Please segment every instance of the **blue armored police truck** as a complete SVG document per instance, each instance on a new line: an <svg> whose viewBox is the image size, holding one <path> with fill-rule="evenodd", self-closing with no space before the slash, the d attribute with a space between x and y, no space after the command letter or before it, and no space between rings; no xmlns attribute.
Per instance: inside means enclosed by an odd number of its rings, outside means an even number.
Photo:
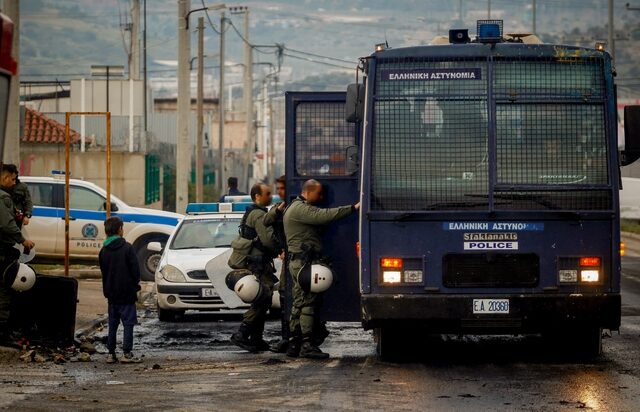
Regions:
<svg viewBox="0 0 640 412"><path fill-rule="evenodd" d="M466 30L452 30L448 38L436 39L433 45L393 49L378 44L373 54L359 61L362 82L349 86L347 93L287 93L286 168L288 196L297 194L303 181L315 177L326 187L325 207L362 201L360 214L331 225L326 235L327 254L332 257L336 281L324 300L325 319L360 320L366 329L375 329L379 354L385 356L398 350L406 331L435 333L482 334L544 333L588 355L600 354L602 329L618 330L621 321L619 207L620 167L639 158L639 107L625 108L626 150L618 152L616 98L611 56L600 46L594 49L544 44L532 35L502 35L502 21L479 21L476 38L471 41Z"/></svg>

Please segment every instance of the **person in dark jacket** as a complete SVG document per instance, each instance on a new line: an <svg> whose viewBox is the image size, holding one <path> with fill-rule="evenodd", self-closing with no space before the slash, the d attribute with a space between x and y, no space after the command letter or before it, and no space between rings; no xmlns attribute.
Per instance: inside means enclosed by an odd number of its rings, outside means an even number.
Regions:
<svg viewBox="0 0 640 412"><path fill-rule="evenodd" d="M248 194L243 192L238 189L238 178L236 177L229 177L227 181L228 183L228 190L226 194L224 193L220 196L219 202L224 202L225 198L225 196L239 196L246 195Z"/></svg>
<svg viewBox="0 0 640 412"><path fill-rule="evenodd" d="M142 360L132 355L133 339L133 328L137 321L136 305L137 293L140 289L140 272L136 254L132 246L123 237L123 221L118 217L110 217L104 221L105 230L107 237L99 254L99 263L102 275L103 293L108 300L108 341L107 346L109 353L107 363L115 363L119 361L116 355L116 339L118 327L121 321L124 327L123 348L124 356L120 359L120 363L138 363Z"/></svg>

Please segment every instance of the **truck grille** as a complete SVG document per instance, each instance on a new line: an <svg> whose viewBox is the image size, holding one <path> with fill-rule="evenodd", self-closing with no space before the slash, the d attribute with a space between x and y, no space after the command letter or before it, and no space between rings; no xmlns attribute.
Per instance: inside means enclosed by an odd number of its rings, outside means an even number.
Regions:
<svg viewBox="0 0 640 412"><path fill-rule="evenodd" d="M534 254L513 254L479 253L477 254L448 254L443 257L443 283L445 287L452 288L475 287L532 287L537 285L539 280L539 257Z"/></svg>

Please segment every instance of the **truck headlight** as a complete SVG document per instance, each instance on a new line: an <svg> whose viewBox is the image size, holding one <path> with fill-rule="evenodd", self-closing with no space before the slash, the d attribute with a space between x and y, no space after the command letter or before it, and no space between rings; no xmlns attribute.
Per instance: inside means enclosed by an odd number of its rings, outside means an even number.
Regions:
<svg viewBox="0 0 640 412"><path fill-rule="evenodd" d="M159 271L164 279L169 282L186 282L186 279L183 273L179 269L174 266L170 265L166 265Z"/></svg>
<svg viewBox="0 0 640 412"><path fill-rule="evenodd" d="M581 270L580 274L582 283L583 282L590 283L594 283L599 281L599 271L594 269L590 269L592 270Z"/></svg>
<svg viewBox="0 0 640 412"><path fill-rule="evenodd" d="M401 281L401 271L384 271L382 272L383 278L383 283L400 283Z"/></svg>

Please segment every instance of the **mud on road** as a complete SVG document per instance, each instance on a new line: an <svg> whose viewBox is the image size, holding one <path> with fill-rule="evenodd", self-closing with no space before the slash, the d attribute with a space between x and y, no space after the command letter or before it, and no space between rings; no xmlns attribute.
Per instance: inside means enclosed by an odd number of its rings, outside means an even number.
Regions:
<svg viewBox="0 0 640 412"><path fill-rule="evenodd" d="M94 362L59 365L3 364L0 376L4 388L0 397L0 405L23 410L128 410L149 409L176 410L425 410L568 410L579 409L633 411L640 402L640 369L639 365L640 316L626 317L621 335L605 340L605 355L596 362L564 362L552 353L542 352L537 337L441 337L432 341L431 354L418 361L399 363L386 363L375 359L372 333L363 331L358 324L329 324L332 335L323 347L333 356L324 362L295 359L272 353L248 354L227 343L228 336L238 325L238 320L201 316L174 323L159 323L150 312L142 321L135 345L138 354L145 354L144 363L136 365L106 365L103 354L94 355ZM268 324L267 337L276 338L278 324L274 321ZM98 349L105 350L98 341Z"/></svg>
<svg viewBox="0 0 640 412"><path fill-rule="evenodd" d="M517 410L549 411L582 409L597 410L637 411L640 400L640 258L624 261L622 323L621 332L603 340L604 355L596 361L574 360L559 353L537 336L460 337L447 335L434 337L426 341L422 355L401 363L382 362L376 358L372 334L355 323L329 323L331 335L322 347L332 356L326 361L295 359L272 353L249 354L230 344L227 339L240 323L236 316L188 315L180 322L160 323L153 309L140 310L141 325L135 330L134 352L144 356L144 363L135 365L105 364L105 330L95 332L96 348L103 353L93 355L93 362L28 364L17 361L17 352L0 352L0 408L26 410L246 410L353 410ZM277 339L279 322L269 321L265 338Z"/></svg>

